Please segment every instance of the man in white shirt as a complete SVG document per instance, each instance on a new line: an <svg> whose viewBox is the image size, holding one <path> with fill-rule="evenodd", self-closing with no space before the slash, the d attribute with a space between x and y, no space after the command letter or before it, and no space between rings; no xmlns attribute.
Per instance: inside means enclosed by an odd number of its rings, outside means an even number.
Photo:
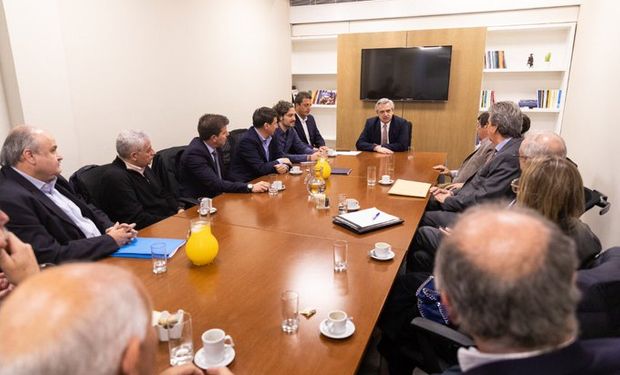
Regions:
<svg viewBox="0 0 620 375"><path fill-rule="evenodd" d="M312 104L311 95L307 92L301 91L295 97L294 102L296 115L295 118L295 129L301 141L313 147L315 150L325 146L325 141L319 131L315 119L310 113Z"/></svg>

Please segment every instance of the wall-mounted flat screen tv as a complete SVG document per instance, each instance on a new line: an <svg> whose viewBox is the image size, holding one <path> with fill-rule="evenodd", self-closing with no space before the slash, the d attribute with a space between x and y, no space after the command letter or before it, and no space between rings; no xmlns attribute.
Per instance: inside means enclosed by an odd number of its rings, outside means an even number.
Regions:
<svg viewBox="0 0 620 375"><path fill-rule="evenodd" d="M377 100L384 97L394 100L403 101L447 101L449 88L452 46L427 46L423 47L367 49L362 49L361 66L360 100Z"/></svg>

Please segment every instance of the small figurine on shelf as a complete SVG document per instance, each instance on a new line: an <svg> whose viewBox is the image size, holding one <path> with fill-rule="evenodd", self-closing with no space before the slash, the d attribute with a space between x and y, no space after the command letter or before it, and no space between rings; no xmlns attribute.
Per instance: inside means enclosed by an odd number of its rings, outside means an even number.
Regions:
<svg viewBox="0 0 620 375"><path fill-rule="evenodd" d="M528 67L531 68L533 67L534 61L533 54L531 53L530 52L527 62Z"/></svg>
<svg viewBox="0 0 620 375"><path fill-rule="evenodd" d="M551 52L549 52L545 55L544 60L545 63L550 63L551 59Z"/></svg>

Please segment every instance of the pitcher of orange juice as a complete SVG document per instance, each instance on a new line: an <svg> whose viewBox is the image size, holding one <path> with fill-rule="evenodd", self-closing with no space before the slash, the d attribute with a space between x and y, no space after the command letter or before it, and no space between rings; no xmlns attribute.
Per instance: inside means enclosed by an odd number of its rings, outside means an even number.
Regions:
<svg viewBox="0 0 620 375"><path fill-rule="evenodd" d="M219 249L219 245L217 240L211 231L210 221L200 218L191 221L190 234L185 248L187 256L194 265L201 266L211 263L217 256Z"/></svg>

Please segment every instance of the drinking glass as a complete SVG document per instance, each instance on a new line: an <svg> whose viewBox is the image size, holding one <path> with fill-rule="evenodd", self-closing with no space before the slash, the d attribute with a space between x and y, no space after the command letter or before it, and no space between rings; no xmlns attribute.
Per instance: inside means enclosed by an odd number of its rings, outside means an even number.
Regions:
<svg viewBox="0 0 620 375"><path fill-rule="evenodd" d="M333 262L334 272L341 272L346 271L347 267L347 256L348 242L345 240L336 240L333 245Z"/></svg>
<svg viewBox="0 0 620 375"><path fill-rule="evenodd" d="M376 184L376 174L377 170L376 166L368 166L367 169L367 185L370 186L375 186Z"/></svg>
<svg viewBox="0 0 620 375"><path fill-rule="evenodd" d="M339 214L343 214L348 212L347 199L347 198L346 194L342 193L338 195L338 212Z"/></svg>
<svg viewBox="0 0 620 375"><path fill-rule="evenodd" d="M193 358L192 324L191 316L188 312L183 312L182 316L178 323L169 327L168 330L168 335L169 339L168 344L169 349L170 365L177 366L192 362Z"/></svg>
<svg viewBox="0 0 620 375"><path fill-rule="evenodd" d="M162 242L158 242L152 244L150 248L151 252L152 264L152 273L157 274L165 273L167 270L167 259L168 255L166 249L166 244Z"/></svg>
<svg viewBox="0 0 620 375"><path fill-rule="evenodd" d="M299 309L299 296L297 292L291 290L287 290L281 293L281 298L282 318L281 329L286 333L293 333L297 332L299 325L298 311Z"/></svg>

